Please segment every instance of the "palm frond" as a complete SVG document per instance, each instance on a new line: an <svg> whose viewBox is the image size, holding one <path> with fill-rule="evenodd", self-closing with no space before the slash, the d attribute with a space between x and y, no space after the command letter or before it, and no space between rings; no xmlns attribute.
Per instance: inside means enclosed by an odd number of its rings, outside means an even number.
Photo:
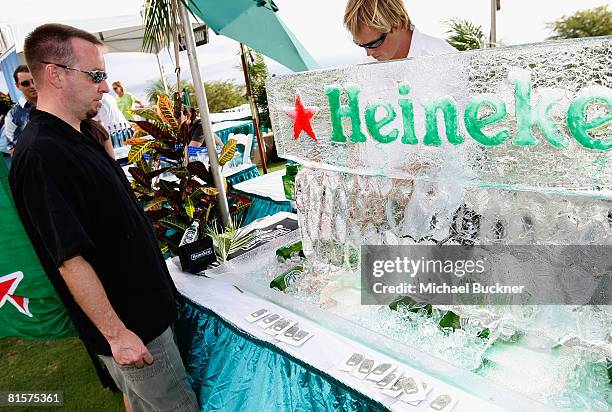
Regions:
<svg viewBox="0 0 612 412"><path fill-rule="evenodd" d="M451 35L447 40L450 45L461 51L479 49L485 47L486 43L482 28L469 21L455 18L445 22L450 29L446 31Z"/></svg>
<svg viewBox="0 0 612 412"><path fill-rule="evenodd" d="M145 0L141 13L143 20L144 32L142 46L143 51L149 53L157 53L162 49L168 47L172 42L172 30L179 25L178 16L178 11L172 12L174 8L172 0ZM191 10L188 6L186 0L176 0L181 4L188 9L190 13L195 19L199 21L199 19ZM196 8L199 12L199 9L195 3L191 3L190 6Z"/></svg>
<svg viewBox="0 0 612 412"><path fill-rule="evenodd" d="M239 221L234 217L227 226L220 231L215 224L207 226L206 233L209 236L213 239L213 246L216 255L219 261L223 262L227 261L228 256L236 252L254 239L255 233L243 227L239 227Z"/></svg>

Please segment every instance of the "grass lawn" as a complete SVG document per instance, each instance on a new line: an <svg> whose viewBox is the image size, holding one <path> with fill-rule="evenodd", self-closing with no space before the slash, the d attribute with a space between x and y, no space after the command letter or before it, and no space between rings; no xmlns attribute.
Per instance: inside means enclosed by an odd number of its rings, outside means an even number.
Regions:
<svg viewBox="0 0 612 412"><path fill-rule="evenodd" d="M0 410L21 412L28 411L36 412L45 411L90 411L94 412L113 411L123 411L123 406L121 393L114 393L102 387L89 357L80 340L76 338L71 338L48 341L33 341L14 338L0 339L0 356L3 366L0 370L0 391L11 391L59 390L64 392L64 407L0 407Z"/></svg>

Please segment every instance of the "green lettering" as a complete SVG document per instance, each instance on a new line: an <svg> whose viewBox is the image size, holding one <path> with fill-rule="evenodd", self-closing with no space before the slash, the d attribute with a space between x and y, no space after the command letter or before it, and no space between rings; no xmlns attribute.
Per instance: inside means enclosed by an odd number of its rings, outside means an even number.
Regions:
<svg viewBox="0 0 612 412"><path fill-rule="evenodd" d="M453 98L449 96L445 96L441 98L436 99L424 104L426 119L426 133L423 142L426 145L440 146L441 142L438 131L437 110L442 110L444 117L446 133L448 141L454 145L463 143L464 137L458 133L457 111L457 107Z"/></svg>
<svg viewBox="0 0 612 412"><path fill-rule="evenodd" d="M395 141L399 134L398 129L393 129L387 134L381 133L381 128L392 122L396 117L396 113L390 103L370 103L366 109L365 114L365 119L367 128L371 136L377 141L381 143L389 143ZM381 120L377 121L376 118L376 113L379 108L385 109L386 113Z"/></svg>
<svg viewBox="0 0 612 412"><path fill-rule="evenodd" d="M346 86L345 90L348 96L348 105L346 106L340 103L341 88L334 86L328 86L325 90L329 102L331 115L332 131L331 141L346 143L347 139L342 124L342 117L346 117L350 118L352 131L350 138L351 142L366 142L366 137L361 129L361 124L359 106L359 97L360 89L356 86Z"/></svg>
<svg viewBox="0 0 612 412"><path fill-rule="evenodd" d="M400 106L402 115L403 133L401 141L404 144L418 144L418 140L415 133L414 126L414 109L413 102L409 99L404 99L400 98L398 101L398 105ZM407 96L410 91L410 86L407 84L399 84L399 92L400 96Z"/></svg>
<svg viewBox="0 0 612 412"><path fill-rule="evenodd" d="M530 72L526 70L518 70L510 74L511 80L512 77L515 85L515 113L517 125L517 132L513 140L513 144L517 146L532 146L538 143L532 134L533 118L531 103L531 93L532 89L530 77Z"/></svg>
<svg viewBox="0 0 612 412"><path fill-rule="evenodd" d="M563 92L559 90L555 90L547 97L541 96L534 111L531 104L532 92L532 86L529 71L520 69L513 72L509 76L513 81L515 85L515 114L517 125L517 132L513 140L513 144L517 146L532 146L537 145L537 141L533 134L533 127L538 126L546 139L553 147L560 148L566 147L568 143L567 139L561 135L557 127L554 123L549 114L550 109L563 98Z"/></svg>
<svg viewBox="0 0 612 412"><path fill-rule="evenodd" d="M505 129L491 136L485 135L482 130L485 127L501 120L505 118L507 114L506 103L498 96L491 93L486 93L471 98L466 107L464 114L464 120L468 133L479 143L486 146L494 146L499 145L508 139L510 135L509 131ZM489 107L495 111L488 116L481 119L478 117L480 108L484 105Z"/></svg>
<svg viewBox="0 0 612 412"><path fill-rule="evenodd" d="M604 94L599 96L593 95L579 97L572 101L568 109L567 121L569 129L576 140L583 146L590 149L601 150L608 150L612 149L612 135L608 135L607 137L600 139L595 138L588 134L588 131L602 126L612 120L612 89L600 86L595 86L590 88L594 92ZM585 120L587 107L594 102L602 102L608 107L608 113L602 115L588 121Z"/></svg>
<svg viewBox="0 0 612 412"><path fill-rule="evenodd" d="M553 106L559 102L563 97L564 93L562 90L556 89L550 94L548 103L543 96L538 103L536 110L536 120L543 134L549 143L555 148L562 149L568 145L568 140L561 134L551 118L549 112Z"/></svg>

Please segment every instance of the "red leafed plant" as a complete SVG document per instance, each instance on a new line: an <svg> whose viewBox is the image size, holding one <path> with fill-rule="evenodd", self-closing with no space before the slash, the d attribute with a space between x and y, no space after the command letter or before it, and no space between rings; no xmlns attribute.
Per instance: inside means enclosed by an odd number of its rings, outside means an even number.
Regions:
<svg viewBox="0 0 612 412"><path fill-rule="evenodd" d="M194 114L193 110L181 124L177 119L174 108L168 97L162 94L158 99L156 111L146 110L134 111L146 120L133 122L136 126L137 136L149 135L146 137L135 137L127 141L131 146L128 156L128 162L135 164L127 169L133 178L131 185L135 194L153 224L162 252L178 253L178 244L184 232L194 219L198 219L200 231L204 232L207 226L220 224L216 205L219 191L214 187L213 178L208 166L199 161L188 162L187 146L189 142L189 130ZM234 216L249 206L251 202L247 197L235 194L228 194L228 201L230 205L230 215ZM234 155L237 141L230 139L223 149L218 161L221 166L228 162ZM166 166L160 167L160 161Z"/></svg>

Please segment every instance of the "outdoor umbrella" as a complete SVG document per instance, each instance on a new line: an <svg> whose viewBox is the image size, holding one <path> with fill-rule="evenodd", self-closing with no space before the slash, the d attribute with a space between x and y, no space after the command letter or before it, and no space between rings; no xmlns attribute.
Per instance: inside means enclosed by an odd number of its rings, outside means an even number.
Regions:
<svg viewBox="0 0 612 412"><path fill-rule="evenodd" d="M312 57L276 14L277 8L272 0L234 0L230 2L226 0L189 0L189 9L206 23L216 33L233 39L248 46L294 71L311 70L319 67Z"/></svg>
<svg viewBox="0 0 612 412"><path fill-rule="evenodd" d="M189 0L188 6L190 11L199 17L218 34L222 34L247 45L293 70L305 70L318 68L316 62L275 14L277 8L271 0L235 0L230 3L224 0ZM210 155L209 161L215 185L219 191L219 208L222 221L225 227L230 223L228 205L212 134L206 96L204 92L195 50L195 42L193 33L190 26L188 13L182 2L178 0L178 7L182 25L185 30L186 46L203 127L204 139ZM261 148L261 138L258 142Z"/></svg>

